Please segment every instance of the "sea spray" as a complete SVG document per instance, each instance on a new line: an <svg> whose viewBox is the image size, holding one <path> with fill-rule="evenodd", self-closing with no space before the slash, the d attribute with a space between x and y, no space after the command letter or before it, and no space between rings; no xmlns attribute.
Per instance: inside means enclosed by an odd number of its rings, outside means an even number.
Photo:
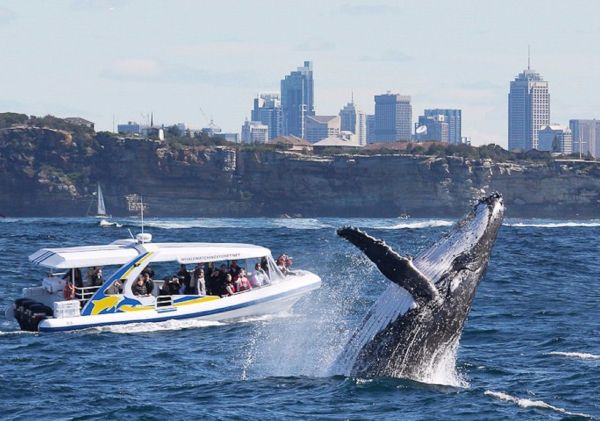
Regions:
<svg viewBox="0 0 600 421"><path fill-rule="evenodd" d="M301 376L320 377L329 375L331 367L347 341L359 316L356 312L356 307L369 304L364 300L365 290L374 288L373 284L366 285L362 280L372 278L374 270L361 255L336 255L331 265L319 272L323 280L322 288L299 301L294 307L293 312L295 317L284 320L277 318L256 323L245 350L244 355L243 379L277 376ZM344 268L352 268L351 272ZM345 264L335 264L341 262Z"/></svg>

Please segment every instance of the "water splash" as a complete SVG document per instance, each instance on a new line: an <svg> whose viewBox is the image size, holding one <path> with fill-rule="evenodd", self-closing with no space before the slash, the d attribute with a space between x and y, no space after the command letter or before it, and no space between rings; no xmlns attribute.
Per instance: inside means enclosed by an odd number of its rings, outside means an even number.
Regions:
<svg viewBox="0 0 600 421"><path fill-rule="evenodd" d="M555 406L549 404L543 401L539 400L533 400L515 397L510 395L503 392L499 392L487 390L484 393L484 395L493 397L497 399L514 403L523 408L529 408L546 409L554 411L565 415L572 416L588 418L592 419L592 416L587 414L570 412L562 408Z"/></svg>
<svg viewBox="0 0 600 421"><path fill-rule="evenodd" d="M459 337L451 343L439 348L435 355L433 355L429 364L425 366L419 377L415 379L422 382L430 384L453 386L467 389L470 385L466 379L456 368L456 360L459 342Z"/></svg>
<svg viewBox="0 0 600 421"><path fill-rule="evenodd" d="M352 267L356 269L348 280L340 279L340 274L333 269L321 271L323 279L329 281L324 283L321 289L300 300L293 308L293 313L284 320L280 318L265 320L255 324L245 349L242 379L290 376L324 377L330 375L330 368L344 346L353 331L352 324L357 316L354 312L363 295L362 290L365 284L352 281L358 278L367 278L367 273L373 269L363 264L364 258L357 256L344 256Z"/></svg>
<svg viewBox="0 0 600 421"><path fill-rule="evenodd" d="M131 323L130 324L96 327L71 332L74 334L94 332L108 332L121 334L144 333L148 333L179 330L215 326L221 326L227 323L217 321L197 320L169 320L161 322Z"/></svg>

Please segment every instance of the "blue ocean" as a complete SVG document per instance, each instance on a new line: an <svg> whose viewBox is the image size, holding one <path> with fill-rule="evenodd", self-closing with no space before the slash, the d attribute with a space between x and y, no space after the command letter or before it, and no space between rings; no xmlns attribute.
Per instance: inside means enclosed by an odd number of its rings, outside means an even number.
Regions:
<svg viewBox="0 0 600 421"><path fill-rule="evenodd" d="M144 228L158 241L247 242L267 246L276 255L284 252L294 257L294 267L310 270L322 276L323 287L300 300L290 313L230 322L176 321L92 329L69 333L37 334L20 332L16 324L0 317L0 420L105 420L279 419L526 420L567 420L600 418L600 221L506 220L500 231L487 274L479 288L459 346L455 370L438 374L436 385L395 378L364 379L329 375L331 365L371 304L390 282L354 247L335 235L335 229L349 223L385 240L402 254L416 254L449 230L453 220L407 219L257 219L148 219ZM107 243L139 231L139 220L122 220L123 228L99 228L93 219L4 218L0 220L0 309L19 297L23 287L38 285L45 271L28 263L27 256L40 248Z"/></svg>

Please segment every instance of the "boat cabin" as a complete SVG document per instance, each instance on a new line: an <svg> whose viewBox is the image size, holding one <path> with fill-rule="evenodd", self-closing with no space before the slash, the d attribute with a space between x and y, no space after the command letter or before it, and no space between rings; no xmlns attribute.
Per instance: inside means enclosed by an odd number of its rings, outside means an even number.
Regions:
<svg viewBox="0 0 600 421"><path fill-rule="evenodd" d="M181 306L219 299L221 295L205 295L183 291L169 295L162 294L163 278L175 275L182 265L203 265L208 269L218 269L222 264L229 268L232 261L237 261L239 265L253 272L256 261L260 263L268 275L268 283L276 283L284 277L275 264L269 249L257 245L230 243L152 243L150 234L139 234L137 239L119 240L107 245L42 249L28 257L32 263L52 270L44 280L41 288L29 288L30 292L25 294L49 306L58 301L63 301L63 289L71 279L74 283L74 299L80 302L81 316L155 309L162 312ZM146 269L151 267L154 275L149 293L142 295L136 295L135 284L139 275ZM91 268L105 268L102 285L92 285L84 274Z"/></svg>

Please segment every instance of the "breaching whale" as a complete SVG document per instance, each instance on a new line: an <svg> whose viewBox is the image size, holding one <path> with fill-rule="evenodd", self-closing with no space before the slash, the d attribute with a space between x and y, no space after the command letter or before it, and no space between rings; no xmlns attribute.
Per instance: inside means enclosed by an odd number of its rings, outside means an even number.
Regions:
<svg viewBox="0 0 600 421"><path fill-rule="evenodd" d="M367 377L404 377L422 381L431 381L431 373L447 361L448 353L452 353L452 360L477 288L486 271L492 247L503 219L504 207L501 194L496 193L481 199L474 207L448 234L413 258L400 256L383 241L372 237L357 228L345 227L338 230L338 234L358 247L378 268L392 282L367 313L360 326L348 342L333 367L334 374Z"/></svg>

